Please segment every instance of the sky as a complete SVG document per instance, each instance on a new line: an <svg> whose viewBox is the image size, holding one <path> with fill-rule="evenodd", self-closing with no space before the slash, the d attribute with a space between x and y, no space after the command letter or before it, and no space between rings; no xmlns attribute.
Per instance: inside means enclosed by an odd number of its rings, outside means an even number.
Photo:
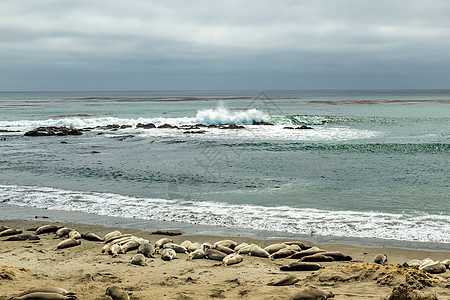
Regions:
<svg viewBox="0 0 450 300"><path fill-rule="evenodd" d="M0 5L0 91L54 91L169 90L243 90L312 89L416 89L450 88L450 0L380 0L374 1L352 0L322 0L300 1L286 0L234 1L165 0L161 1L127 0L1 0Z"/></svg>

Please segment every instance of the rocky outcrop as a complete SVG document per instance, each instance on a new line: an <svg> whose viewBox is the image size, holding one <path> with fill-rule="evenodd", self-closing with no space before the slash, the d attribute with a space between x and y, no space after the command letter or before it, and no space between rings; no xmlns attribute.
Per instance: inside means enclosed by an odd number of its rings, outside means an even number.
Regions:
<svg viewBox="0 0 450 300"><path fill-rule="evenodd" d="M285 129L297 129L302 130L309 129L313 129L313 128L306 125L301 125L303 126L294 127L288 126L282 128Z"/></svg>
<svg viewBox="0 0 450 300"><path fill-rule="evenodd" d="M143 124L144 123L139 123L135 126L137 127L135 128L148 129L156 128L155 124L151 123Z"/></svg>
<svg viewBox="0 0 450 300"><path fill-rule="evenodd" d="M269 122L261 121L253 121L252 125L263 125L274 126L274 124Z"/></svg>
<svg viewBox="0 0 450 300"><path fill-rule="evenodd" d="M73 128L63 127L56 127L50 126L52 127L39 127L30 131L27 132L23 135L28 136L58 136L77 135L81 135L83 134L81 130Z"/></svg>

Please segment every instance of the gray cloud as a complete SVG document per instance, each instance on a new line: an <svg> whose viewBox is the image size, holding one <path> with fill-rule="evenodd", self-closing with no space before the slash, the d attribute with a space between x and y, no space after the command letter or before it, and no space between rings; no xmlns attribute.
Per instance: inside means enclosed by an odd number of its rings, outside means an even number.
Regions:
<svg viewBox="0 0 450 300"><path fill-rule="evenodd" d="M259 1L255 3L248 1L145 1L133 0L74 1L30 0L12 1L0 1L0 64L0 90L27 89L183 89L246 88L250 89L305 88L429 88L448 87L450 59L450 2L442 0L426 1L372 1L340 0L318 1Z"/></svg>

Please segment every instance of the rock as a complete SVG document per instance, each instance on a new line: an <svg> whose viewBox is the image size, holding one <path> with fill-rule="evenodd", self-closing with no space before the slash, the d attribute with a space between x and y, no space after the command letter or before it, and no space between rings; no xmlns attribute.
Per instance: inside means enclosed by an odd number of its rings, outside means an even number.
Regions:
<svg viewBox="0 0 450 300"><path fill-rule="evenodd" d="M178 127L176 126L171 125L167 123L164 124L159 126L156 128L165 129L178 129Z"/></svg>
<svg viewBox="0 0 450 300"><path fill-rule="evenodd" d="M269 122L261 121L256 121L254 120L252 124L253 125L263 125L274 126L274 124Z"/></svg>
<svg viewBox="0 0 450 300"><path fill-rule="evenodd" d="M207 132L204 130L198 130L196 131L193 130L189 131L185 131L182 133L187 134L203 134Z"/></svg>
<svg viewBox="0 0 450 300"><path fill-rule="evenodd" d="M136 128L149 129L156 128L156 127L153 123L141 124L143 123L138 123L136 126Z"/></svg>
<svg viewBox="0 0 450 300"><path fill-rule="evenodd" d="M240 125L232 124L228 124L230 125L221 125L217 128L222 129L245 129L245 127Z"/></svg>
<svg viewBox="0 0 450 300"><path fill-rule="evenodd" d="M51 126L49 127L39 127L30 131L27 132L23 135L28 136L55 136L78 135L82 135L82 131L78 129L65 127L57 127Z"/></svg>

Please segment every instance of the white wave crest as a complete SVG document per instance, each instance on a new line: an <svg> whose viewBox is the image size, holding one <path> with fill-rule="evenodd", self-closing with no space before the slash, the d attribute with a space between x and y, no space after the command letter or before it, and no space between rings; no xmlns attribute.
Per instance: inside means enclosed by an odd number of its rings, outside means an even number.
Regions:
<svg viewBox="0 0 450 300"><path fill-rule="evenodd" d="M227 109L223 107L219 107L215 109L199 110L195 118L196 123L207 125L235 124L242 125L248 125L253 123L253 121L259 122L268 120L268 116L262 112L256 109L251 109L243 111L232 112Z"/></svg>
<svg viewBox="0 0 450 300"><path fill-rule="evenodd" d="M374 238L416 242L450 243L450 217L445 215L415 214L399 214L372 212L338 211L285 207L270 207L242 204L232 204L215 202L157 199L120 195L108 193L85 192L39 187L0 185L0 201L21 206L44 208L52 210L76 211L116 217L127 217L148 220L171 221L194 224L219 226L237 228L263 230L303 234L313 233L318 236L331 236L355 238Z"/></svg>

